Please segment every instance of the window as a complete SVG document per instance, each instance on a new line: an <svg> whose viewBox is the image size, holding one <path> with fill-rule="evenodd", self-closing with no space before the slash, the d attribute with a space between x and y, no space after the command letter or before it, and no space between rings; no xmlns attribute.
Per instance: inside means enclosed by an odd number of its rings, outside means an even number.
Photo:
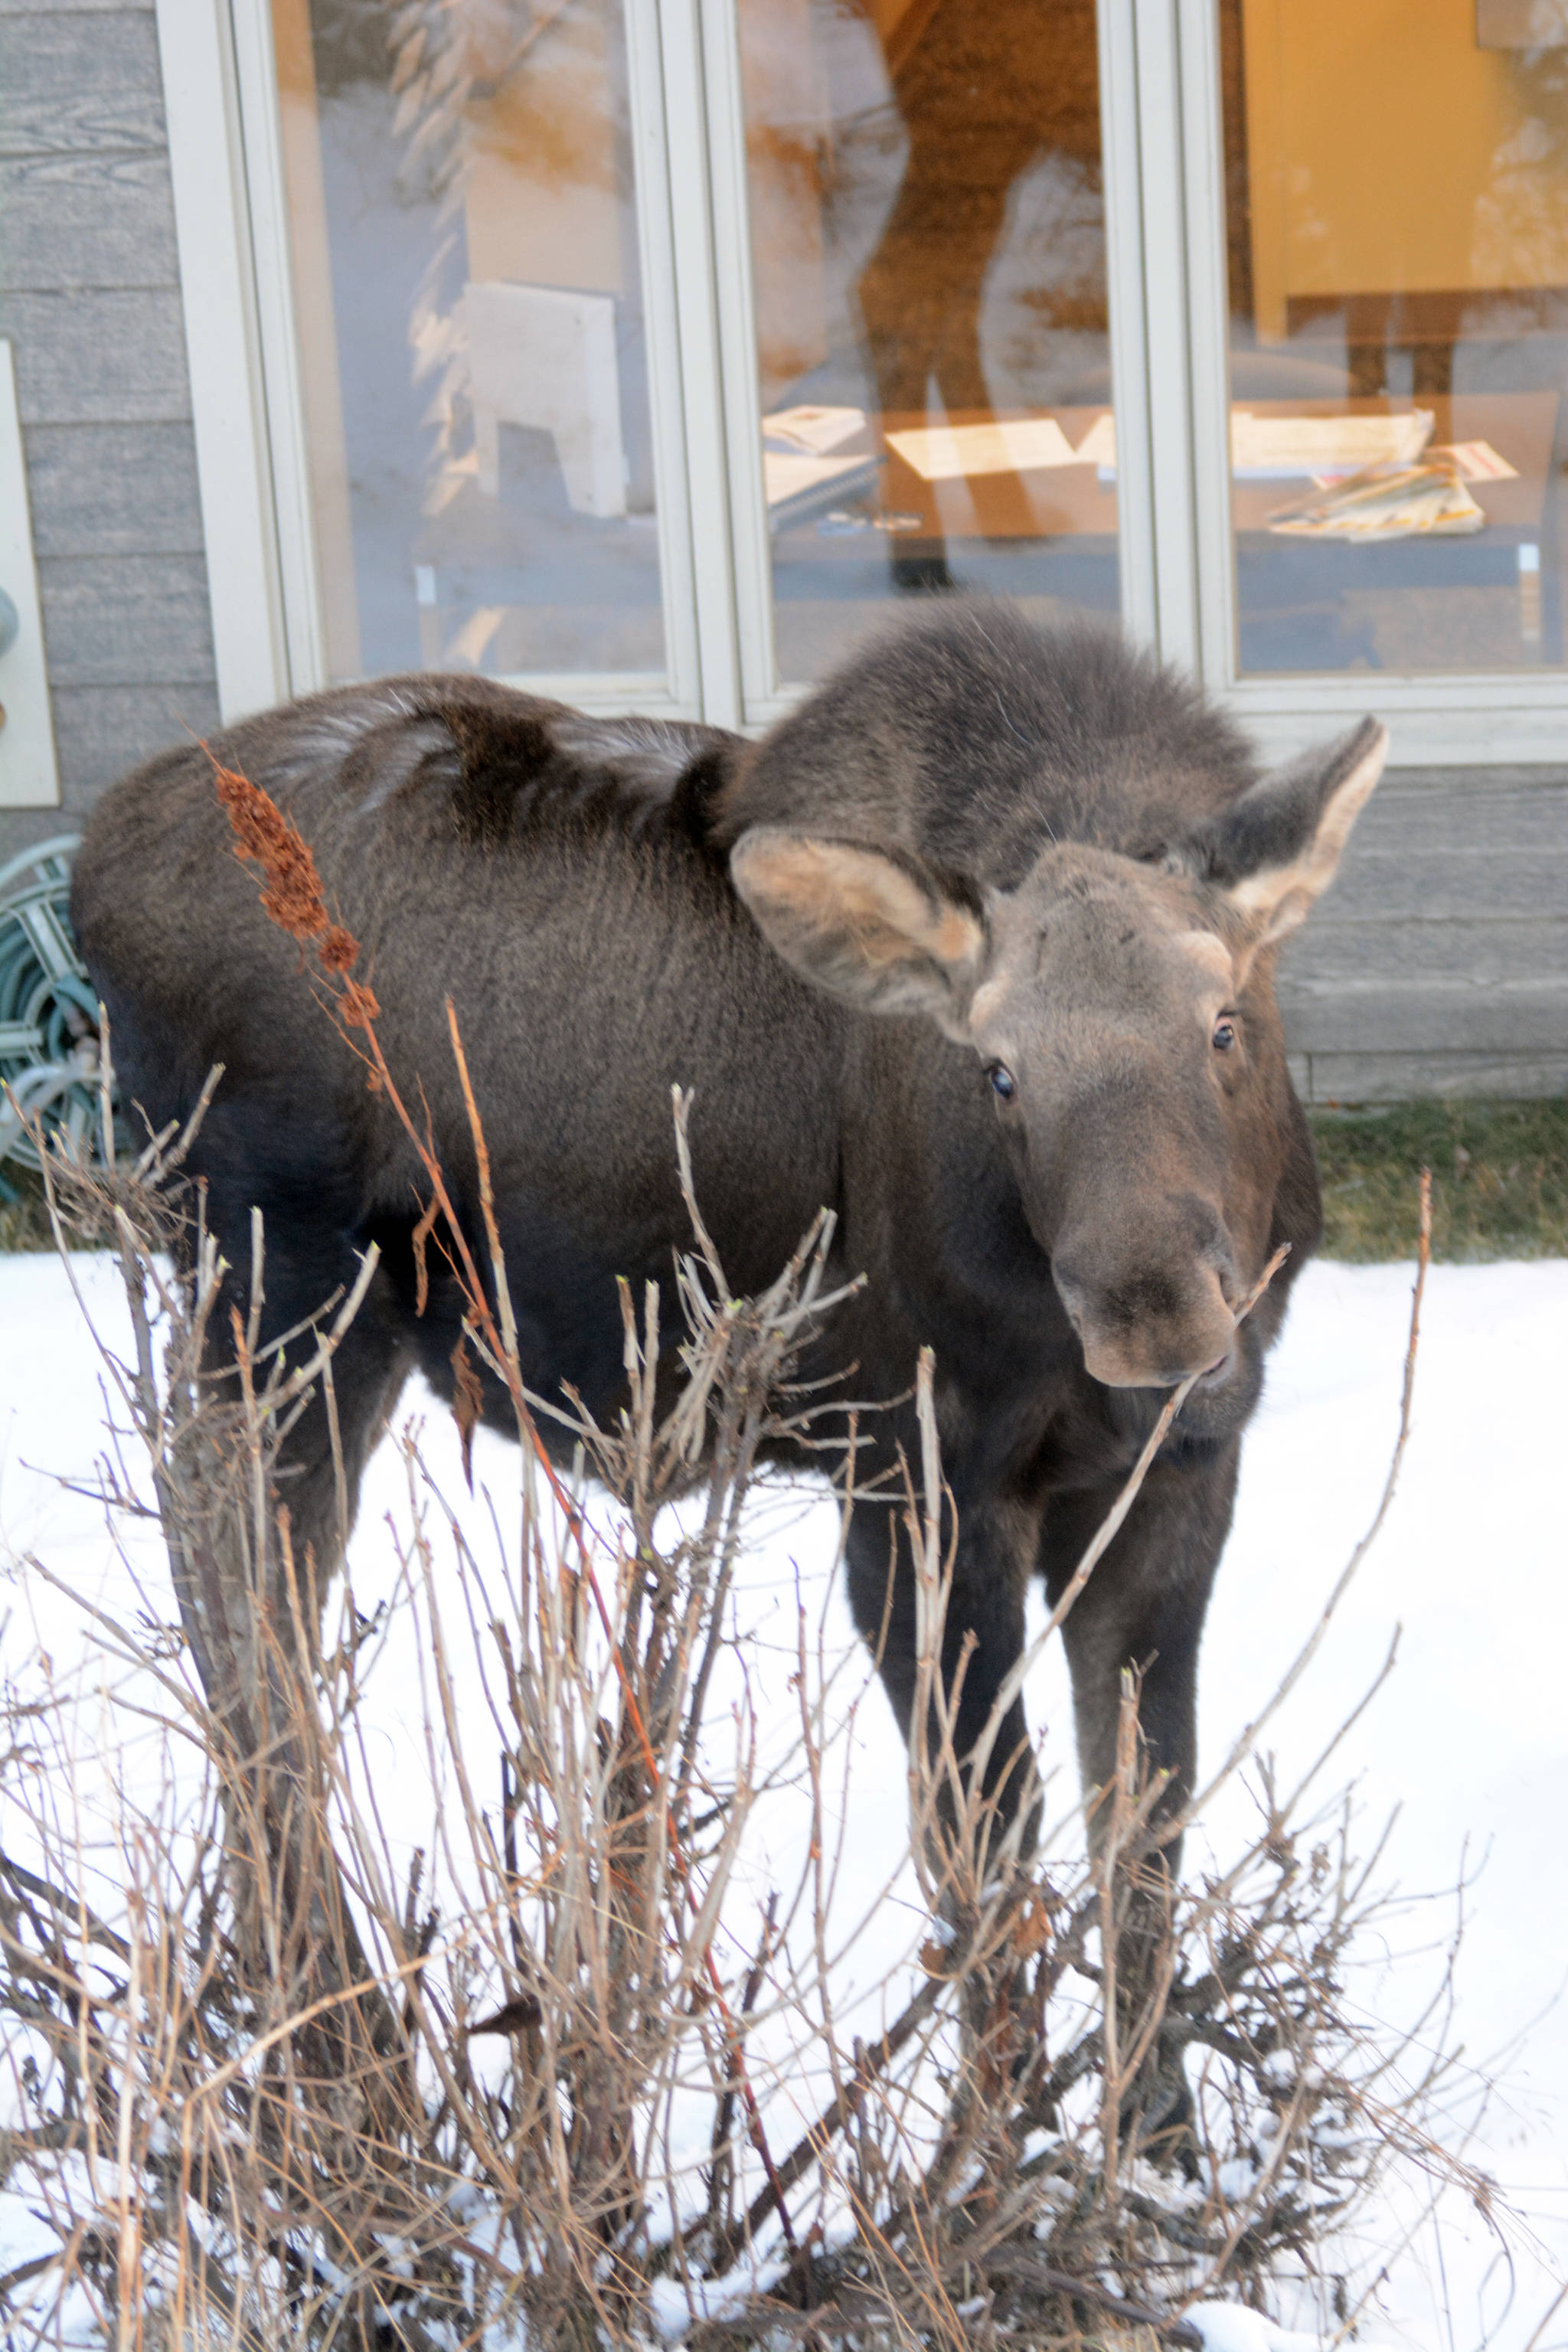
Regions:
<svg viewBox="0 0 1568 2352"><path fill-rule="evenodd" d="M1568 357L1568 18L1510 0L1225 0L1224 46L1237 663L1242 674L1365 670L1413 674L1562 668L1561 387Z"/></svg>
<svg viewBox="0 0 1568 2352"><path fill-rule="evenodd" d="M1376 704L1405 761L1559 758L1568 710L1559 522L1560 389L1568 352L1568 47L1522 0L159 0L225 709L395 666L468 666L602 708L666 709L762 725L889 612L955 585L1123 625L1194 668L1279 752Z"/></svg>
<svg viewBox="0 0 1568 2352"><path fill-rule="evenodd" d="M1041 616L1119 612L1117 526L1096 28L1092 1L990 0L985 7L885 0L866 10L837 0L742 0L739 13L761 434L761 492L767 517L774 682L787 687L816 677L896 600L957 588L1007 595Z"/></svg>
<svg viewBox="0 0 1568 2352"><path fill-rule="evenodd" d="M392 669L455 667L503 675L626 673L661 689L666 670L646 330L623 15L617 0L576 0L540 10L414 5L393 13L336 0L272 0L271 14L326 676L334 681Z"/></svg>

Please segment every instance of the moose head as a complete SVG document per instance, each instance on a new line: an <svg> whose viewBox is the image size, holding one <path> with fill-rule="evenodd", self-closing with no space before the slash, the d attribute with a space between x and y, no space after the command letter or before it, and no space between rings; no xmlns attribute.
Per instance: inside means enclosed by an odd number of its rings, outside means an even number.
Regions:
<svg viewBox="0 0 1568 2352"><path fill-rule="evenodd" d="M1267 776L1147 859L1078 842L1047 843L1015 887L972 887L938 876L910 851L763 824L743 831L731 854L733 883L773 949L808 981L866 1013L924 1016L974 1055L976 1085L987 1087L1028 1221L1095 1380L1112 1388L1169 1387L1192 1374L1221 1391L1241 1368L1234 1310L1264 1265L1282 1155L1285 1052L1272 990L1273 953L1331 881L1349 833L1384 767L1387 731L1370 719L1336 742Z"/></svg>

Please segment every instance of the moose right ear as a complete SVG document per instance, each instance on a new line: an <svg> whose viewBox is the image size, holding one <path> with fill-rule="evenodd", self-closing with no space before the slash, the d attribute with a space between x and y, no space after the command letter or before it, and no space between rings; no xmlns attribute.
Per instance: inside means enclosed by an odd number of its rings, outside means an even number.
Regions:
<svg viewBox="0 0 1568 2352"><path fill-rule="evenodd" d="M773 947L802 977L864 1012L926 1013L954 1039L968 1042L968 1006L984 971L988 942L982 917L944 892L910 857L850 842L758 826L742 835L731 856L734 887Z"/></svg>
<svg viewBox="0 0 1568 2352"><path fill-rule="evenodd" d="M1317 748L1265 777L1191 834L1174 853L1179 862L1216 885L1251 929L1253 950L1271 945L1299 925L1333 878L1351 829L1380 778L1388 749L1387 729L1370 718L1332 743Z"/></svg>

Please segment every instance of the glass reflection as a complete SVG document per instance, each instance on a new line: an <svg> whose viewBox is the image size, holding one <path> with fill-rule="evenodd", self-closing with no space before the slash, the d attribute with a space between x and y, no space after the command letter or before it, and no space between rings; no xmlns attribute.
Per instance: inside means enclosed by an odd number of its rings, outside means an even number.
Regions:
<svg viewBox="0 0 1568 2352"><path fill-rule="evenodd" d="M1563 662L1561 490L1565 456L1560 395L1568 362L1568 0L1225 0L1222 8L1231 323L1233 495L1240 666L1244 672L1498 670L1554 667Z"/></svg>
<svg viewBox="0 0 1568 2352"><path fill-rule="evenodd" d="M1117 610L1116 527L1095 22L1092 0L740 0L752 232L778 671L786 681L814 677L899 595L973 587L1016 596L1039 614Z"/></svg>
<svg viewBox="0 0 1568 2352"><path fill-rule="evenodd" d="M329 676L335 680L409 667L502 673L663 672L664 650L622 13L616 0L273 0L299 339Z"/></svg>

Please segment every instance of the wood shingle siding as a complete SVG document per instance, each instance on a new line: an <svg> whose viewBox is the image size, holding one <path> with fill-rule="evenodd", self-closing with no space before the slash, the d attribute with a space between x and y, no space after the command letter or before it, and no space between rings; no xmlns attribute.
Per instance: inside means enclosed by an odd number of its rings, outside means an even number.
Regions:
<svg viewBox="0 0 1568 2352"><path fill-rule="evenodd" d="M0 330L12 337L23 426L100 423L190 423L190 407L178 286L165 289L18 291L0 294ZM0 247L7 236L0 221ZM0 42L5 20L0 16Z"/></svg>
<svg viewBox="0 0 1568 2352"><path fill-rule="evenodd" d="M34 548L39 559L100 556L203 556L203 541L192 429L187 423L39 425L27 432L27 456L35 516Z"/></svg>
<svg viewBox="0 0 1568 2352"><path fill-rule="evenodd" d="M1568 1091L1568 782L1558 771L1533 769L1391 771L1359 821L1332 892L1282 957L1279 992L1299 1084L1317 1102L1394 1099L1426 1094L1555 1095Z"/></svg>
<svg viewBox="0 0 1568 2352"><path fill-rule="evenodd" d="M76 826L102 787L155 750L219 724L155 16L152 5L106 0L0 0L0 331L14 347L64 806L0 813L0 863L29 843ZM1332 895L1283 958L1279 992L1299 1082L1310 1099L1356 1101L1447 1092L1521 1095L1568 1092L1568 740L1562 767L1391 772L1361 821ZM1367 677L1367 708L1378 709L1377 677Z"/></svg>
<svg viewBox="0 0 1568 2352"><path fill-rule="evenodd" d="M151 6L0 0L0 333L13 341L61 784L61 808L0 812L0 862L27 844L78 824L99 790L136 761L181 736L214 729L217 711L155 20Z"/></svg>
<svg viewBox="0 0 1568 2352"><path fill-rule="evenodd" d="M81 154L97 158L142 151L153 157L166 152L154 26L151 11L121 7L110 11L26 10L27 37L8 58L6 76L0 85L0 159Z"/></svg>

